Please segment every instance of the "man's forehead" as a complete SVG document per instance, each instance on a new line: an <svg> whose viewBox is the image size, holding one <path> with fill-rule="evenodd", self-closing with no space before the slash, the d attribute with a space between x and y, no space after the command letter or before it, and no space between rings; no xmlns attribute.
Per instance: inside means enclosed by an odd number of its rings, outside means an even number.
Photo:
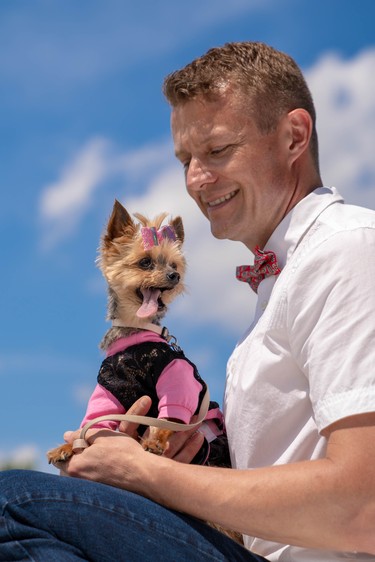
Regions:
<svg viewBox="0 0 375 562"><path fill-rule="evenodd" d="M190 106L184 105L174 108L171 115L171 126L173 139L177 156L181 151L185 152L190 142L197 142L201 146L212 144L218 142L229 141L242 131L247 121L244 116L243 111L239 111L231 105L227 105L209 102L204 106L192 106L193 102L189 102Z"/></svg>

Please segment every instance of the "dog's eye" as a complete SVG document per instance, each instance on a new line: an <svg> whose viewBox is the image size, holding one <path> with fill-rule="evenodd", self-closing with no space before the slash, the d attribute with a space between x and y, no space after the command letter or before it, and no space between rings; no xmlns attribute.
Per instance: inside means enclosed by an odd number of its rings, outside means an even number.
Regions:
<svg viewBox="0 0 375 562"><path fill-rule="evenodd" d="M153 262L151 258L149 257L144 257L146 258L142 258L138 263L139 267L143 269L152 269L153 267Z"/></svg>
<svg viewBox="0 0 375 562"><path fill-rule="evenodd" d="M169 265L174 269L177 270L177 264L173 262Z"/></svg>

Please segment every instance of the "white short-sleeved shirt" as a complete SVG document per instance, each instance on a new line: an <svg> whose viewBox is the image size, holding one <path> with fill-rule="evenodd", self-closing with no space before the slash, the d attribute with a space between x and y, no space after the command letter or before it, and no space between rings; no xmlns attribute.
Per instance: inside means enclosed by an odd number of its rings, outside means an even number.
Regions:
<svg viewBox="0 0 375 562"><path fill-rule="evenodd" d="M259 284L257 305L254 322L237 346L228 362L224 409L233 465L240 469L276 465L320 458L325 455L326 441L320 432L334 422L348 416L375 411L375 211L345 204L336 189L323 187L315 190L296 205L275 230L264 249L275 251L282 270L280 276L267 278ZM368 556L317 551L282 545L246 536L244 545L272 561L315 562L319 561L375 559Z"/></svg>

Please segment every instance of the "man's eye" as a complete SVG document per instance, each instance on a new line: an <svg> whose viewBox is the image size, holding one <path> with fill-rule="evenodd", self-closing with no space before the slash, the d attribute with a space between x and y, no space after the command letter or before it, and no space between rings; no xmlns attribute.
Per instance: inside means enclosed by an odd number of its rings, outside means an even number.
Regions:
<svg viewBox="0 0 375 562"><path fill-rule="evenodd" d="M138 263L139 267L146 270L147 269L152 269L153 267L153 262L151 258L149 257L144 257L146 258L142 258Z"/></svg>
<svg viewBox="0 0 375 562"><path fill-rule="evenodd" d="M229 147L227 146L223 146L225 147L216 148L211 150L211 154L213 155L217 155L222 153Z"/></svg>

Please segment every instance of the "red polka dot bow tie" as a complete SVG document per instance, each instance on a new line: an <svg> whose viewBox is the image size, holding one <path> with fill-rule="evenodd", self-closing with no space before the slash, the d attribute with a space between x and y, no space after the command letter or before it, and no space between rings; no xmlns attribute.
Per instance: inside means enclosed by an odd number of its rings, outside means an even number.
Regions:
<svg viewBox="0 0 375 562"><path fill-rule="evenodd" d="M236 276L238 280L248 282L252 289L257 293L258 287L261 281L267 277L274 275L278 275L281 271L278 265L275 253L271 251L264 251L260 250L259 246L256 246L255 251L254 265L244 265L236 267Z"/></svg>

